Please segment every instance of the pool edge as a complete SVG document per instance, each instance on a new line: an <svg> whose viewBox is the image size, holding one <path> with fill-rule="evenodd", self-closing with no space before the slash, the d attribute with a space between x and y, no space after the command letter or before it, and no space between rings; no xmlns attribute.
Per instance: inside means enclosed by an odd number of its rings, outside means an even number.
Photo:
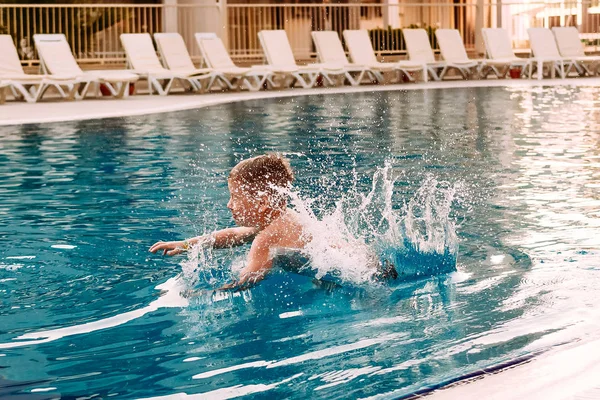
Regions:
<svg viewBox="0 0 600 400"><path fill-rule="evenodd" d="M436 388L431 388L406 399L417 399L422 398L430 400L464 399L509 400L525 399L532 400L586 399L592 391L595 397L600 394L600 383L597 378L600 374L600 339L584 341L577 341L552 347L546 351L538 351L531 354L499 365L485 370L479 371L462 379L456 379L446 384Z"/></svg>
<svg viewBox="0 0 600 400"><path fill-rule="evenodd" d="M203 108L216 105L261 99L272 99L314 95L416 90L495 87L516 87L565 86L577 87L586 86L600 86L600 76L591 78L579 78L544 80L452 80L437 82L358 86L348 86L329 88L293 89L259 92L225 92L221 93L160 96L143 95L130 97L126 99L88 99L76 102L52 101L31 104L10 101L0 106L0 126L64 122L97 119L129 117ZM127 109L123 110L125 103Z"/></svg>

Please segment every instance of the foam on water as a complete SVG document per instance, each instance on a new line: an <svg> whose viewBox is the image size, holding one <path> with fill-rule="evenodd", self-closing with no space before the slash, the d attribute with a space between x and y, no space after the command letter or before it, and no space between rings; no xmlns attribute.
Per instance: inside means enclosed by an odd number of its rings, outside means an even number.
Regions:
<svg viewBox="0 0 600 400"><path fill-rule="evenodd" d="M350 191L337 201L333 210L320 210L322 217L318 218L311 206L315 199L304 199L297 193L291 193L292 206L298 213L306 233L312 239L304 249L310 258L312 268L317 270L316 277L335 276L343 281L357 284L372 282L377 272L377 265L384 260L392 262L400 274L415 276L435 274L436 270L446 272L455 268L458 243L454 222L449 216L458 185L438 181L432 176L428 176L412 198L401 206L394 201L396 179L393 175L393 168L389 162L383 167L377 169L373 176L370 191L365 194L356 189Z"/></svg>
<svg viewBox="0 0 600 400"><path fill-rule="evenodd" d="M384 167L377 169L373 176L370 190L365 193L360 191L355 184L353 189L343 195L329 208L318 208L315 204L326 204L322 199L307 197L294 190L288 192L291 207L298 215L308 242L302 253L308 257L316 278L328 276L343 282L360 285L374 282L380 263L385 260L394 264L401 276L414 277L438 274L455 270L458 242L454 221L450 218L451 207L460 185L437 181L433 176L428 176L410 200L401 204L394 200L396 180L391 163L386 163ZM195 286L199 279L212 286L219 283L219 274L214 273L218 268L216 258L212 251L212 241L207 240L198 244L189 252L188 259L182 263L182 274L188 286ZM232 257L229 263L231 271L235 274L244 266L244 258ZM322 196L331 196L325 191Z"/></svg>

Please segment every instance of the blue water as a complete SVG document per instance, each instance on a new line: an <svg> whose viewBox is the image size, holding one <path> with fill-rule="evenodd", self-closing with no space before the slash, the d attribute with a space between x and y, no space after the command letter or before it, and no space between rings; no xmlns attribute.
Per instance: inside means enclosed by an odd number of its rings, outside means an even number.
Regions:
<svg viewBox="0 0 600 400"><path fill-rule="evenodd" d="M456 89L318 96L256 101L150 116L0 128L0 397L22 394L45 398L90 396L124 398L193 394L225 398L244 395L254 398L389 398L407 395L492 366L565 343L597 335L598 308L596 302L600 291L600 96L596 88L523 88ZM254 288L240 294L215 296L201 291L183 298L175 288L183 257L165 258L146 251L154 241L179 239L234 225L227 208L227 173L239 160L268 151L286 152L296 173L298 192L313 199L317 214L326 214L349 191L369 192L374 172L389 162L397 179L392 201L400 213L428 180L440 181L435 197L449 187L457 188L448 219L457 226L458 272L391 286L321 287L304 277L278 272ZM214 253L198 267L196 288L211 288L228 279L248 248Z"/></svg>

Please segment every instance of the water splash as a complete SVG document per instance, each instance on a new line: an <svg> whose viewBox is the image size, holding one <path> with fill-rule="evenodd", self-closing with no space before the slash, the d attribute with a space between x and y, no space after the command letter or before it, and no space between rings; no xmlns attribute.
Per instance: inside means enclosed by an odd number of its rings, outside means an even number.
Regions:
<svg viewBox="0 0 600 400"><path fill-rule="evenodd" d="M345 283L358 284L370 284L377 280L382 262L388 262L395 266L402 280L454 271L458 249L458 241L454 222L450 216L451 208L460 185L437 180L431 174L427 177L411 199L406 204L397 204L394 199L396 181L391 164L387 162L384 167L377 169L373 176L370 190L366 194L361 192L355 183L351 190L335 202L333 207L321 208L315 205L328 203L319 198L302 196L300 192L294 190L287 193L309 240L302 252L310 260L309 267L316 278L328 277ZM213 241L208 238L196 244L189 252L187 260L182 263L182 277L188 287L196 286L200 282L214 287L223 283L223 274L219 272L218 258L212 250ZM243 267L245 259L230 253L226 263L229 274L237 274ZM321 196L330 196L326 193Z"/></svg>
<svg viewBox="0 0 600 400"><path fill-rule="evenodd" d="M213 251L214 239L211 235L206 235L189 249L187 255L187 259L181 263L182 270L181 277L185 286L189 288L195 287L201 280L211 285L217 284L218 279L214 272L217 268L217 263L215 255Z"/></svg>
<svg viewBox="0 0 600 400"><path fill-rule="evenodd" d="M310 240L304 251L317 278L328 277L355 284L374 282L381 271L380 264L389 263L394 265L402 280L454 271L458 249L458 240L454 223L450 216L451 207L460 185L437 181L432 175L428 176L409 202L398 208L394 201L395 180L391 164L387 163L383 168L378 168L373 177L370 191L366 195L354 189L337 201L333 210L313 210L315 199L303 198L296 192L291 193L292 205L298 214L307 236Z"/></svg>

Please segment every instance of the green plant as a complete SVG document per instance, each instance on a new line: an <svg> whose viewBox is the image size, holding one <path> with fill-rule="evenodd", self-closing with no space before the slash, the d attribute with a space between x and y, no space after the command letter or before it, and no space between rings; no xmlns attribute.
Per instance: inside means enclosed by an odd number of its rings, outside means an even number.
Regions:
<svg viewBox="0 0 600 400"><path fill-rule="evenodd" d="M408 26L403 28L386 28L388 29L378 28L369 30L369 34L374 50L378 52L397 52L406 50L404 39L402 35L402 29L415 29L422 28L426 30L431 45L434 49L438 47L437 40L435 36L436 27L430 26L423 24L421 26L414 24Z"/></svg>
<svg viewBox="0 0 600 400"><path fill-rule="evenodd" d="M130 13L126 10L118 13L113 13L109 7L77 7L78 4L92 3L92 0L79 1L73 0L38 0L34 2L27 1L27 4L35 4L30 7L10 7L11 3L16 5L24 2L19 0L3 0L3 6L0 10L0 33L11 35L17 44L23 58L29 58L33 56L32 47L32 38L35 33L64 33L73 51L88 52L92 46L91 38L96 32L110 27L128 18ZM63 7L51 9L34 6L38 4L42 5L51 4L72 4L74 7Z"/></svg>

